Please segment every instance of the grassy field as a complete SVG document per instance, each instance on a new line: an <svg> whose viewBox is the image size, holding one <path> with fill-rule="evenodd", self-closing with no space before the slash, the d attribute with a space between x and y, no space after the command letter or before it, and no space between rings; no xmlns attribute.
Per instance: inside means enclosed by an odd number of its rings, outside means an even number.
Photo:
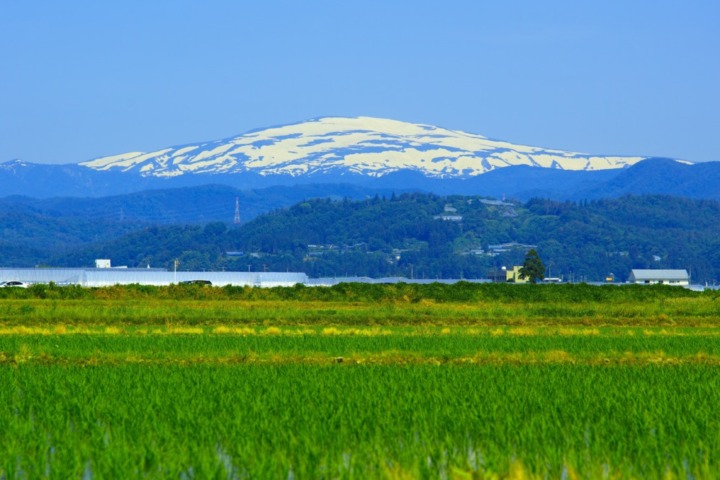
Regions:
<svg viewBox="0 0 720 480"><path fill-rule="evenodd" d="M720 478L720 327L720 303L713 294L666 288L544 286L534 287L458 285L456 289L445 286L399 286L326 289L109 288L84 290L47 287L0 293L0 477L8 478Z"/></svg>
<svg viewBox="0 0 720 480"><path fill-rule="evenodd" d="M0 326L94 325L143 326L147 325L206 326L216 325L245 326L422 326L616 326L720 327L720 292L694 292L686 289L663 286L509 285L460 283L456 285L355 285L343 284L329 288L311 288L307 287L264 289L244 287L208 288L197 286L154 287L130 286L90 289L36 285L28 289L0 289Z"/></svg>

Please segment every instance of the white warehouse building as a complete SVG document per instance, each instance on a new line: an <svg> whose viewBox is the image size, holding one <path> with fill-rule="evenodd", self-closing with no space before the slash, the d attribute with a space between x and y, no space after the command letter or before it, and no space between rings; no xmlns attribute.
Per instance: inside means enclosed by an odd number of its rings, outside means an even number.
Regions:
<svg viewBox="0 0 720 480"><path fill-rule="evenodd" d="M0 282L13 281L21 281L29 284L42 283L46 284L52 282L58 285L78 285L86 287L99 287L117 285L137 284L163 286L185 282L201 281L210 282L214 286L249 286L264 287L293 286L300 283L307 283L308 279L306 273L294 272L213 272L169 271L162 269L100 268L0 268Z"/></svg>
<svg viewBox="0 0 720 480"><path fill-rule="evenodd" d="M641 284L663 284L683 286L688 286L690 280L688 271L683 269L676 270L662 269L632 269L628 282L628 283Z"/></svg>

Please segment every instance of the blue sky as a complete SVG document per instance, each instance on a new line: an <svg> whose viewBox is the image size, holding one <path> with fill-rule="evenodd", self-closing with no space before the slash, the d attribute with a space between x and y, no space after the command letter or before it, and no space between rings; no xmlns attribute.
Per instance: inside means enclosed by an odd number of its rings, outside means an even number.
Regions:
<svg viewBox="0 0 720 480"><path fill-rule="evenodd" d="M537 1L423 0L303 1L115 1L3 1L0 7L0 162L17 158L36 163L74 163L101 156L234 136L248 130L324 116L375 116L462 130L516 143L602 154L667 156L695 161L720 160L720 2L713 0Z"/></svg>

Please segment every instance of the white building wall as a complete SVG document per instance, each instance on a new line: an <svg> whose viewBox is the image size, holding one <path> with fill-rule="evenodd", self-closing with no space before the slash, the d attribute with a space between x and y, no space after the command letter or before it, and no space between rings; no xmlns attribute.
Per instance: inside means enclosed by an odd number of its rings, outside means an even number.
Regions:
<svg viewBox="0 0 720 480"><path fill-rule="evenodd" d="M296 272L177 272L161 270L137 269L112 269L4 269L0 269L0 281L22 281L30 284L39 283L46 284L52 282L59 285L79 285L89 287L100 287L117 285L136 284L160 286L165 286L185 281L200 280L210 281L214 286L256 286L260 287L289 286L309 282L306 273Z"/></svg>
<svg viewBox="0 0 720 480"><path fill-rule="evenodd" d="M685 270L674 270L652 269L633 269L629 279L629 283L640 284L663 284L679 286L689 286L689 273Z"/></svg>

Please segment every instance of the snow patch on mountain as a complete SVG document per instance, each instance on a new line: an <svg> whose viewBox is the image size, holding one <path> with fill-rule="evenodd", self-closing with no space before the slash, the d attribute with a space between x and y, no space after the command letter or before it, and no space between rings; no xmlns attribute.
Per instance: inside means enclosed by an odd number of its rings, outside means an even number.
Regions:
<svg viewBox="0 0 720 480"><path fill-rule="evenodd" d="M569 170L593 170L623 168L641 161L647 157L601 156L513 144L489 139L480 135L445 129L433 126L367 117L326 117L295 124L256 130L223 140L167 148L152 152L135 152L99 158L80 164L95 170L137 171L143 176L172 177L188 174L226 174L252 172L262 175L284 175L297 176L325 173L352 173L377 177L401 170L416 171L433 178L462 178L476 176L498 168L520 165Z"/></svg>

